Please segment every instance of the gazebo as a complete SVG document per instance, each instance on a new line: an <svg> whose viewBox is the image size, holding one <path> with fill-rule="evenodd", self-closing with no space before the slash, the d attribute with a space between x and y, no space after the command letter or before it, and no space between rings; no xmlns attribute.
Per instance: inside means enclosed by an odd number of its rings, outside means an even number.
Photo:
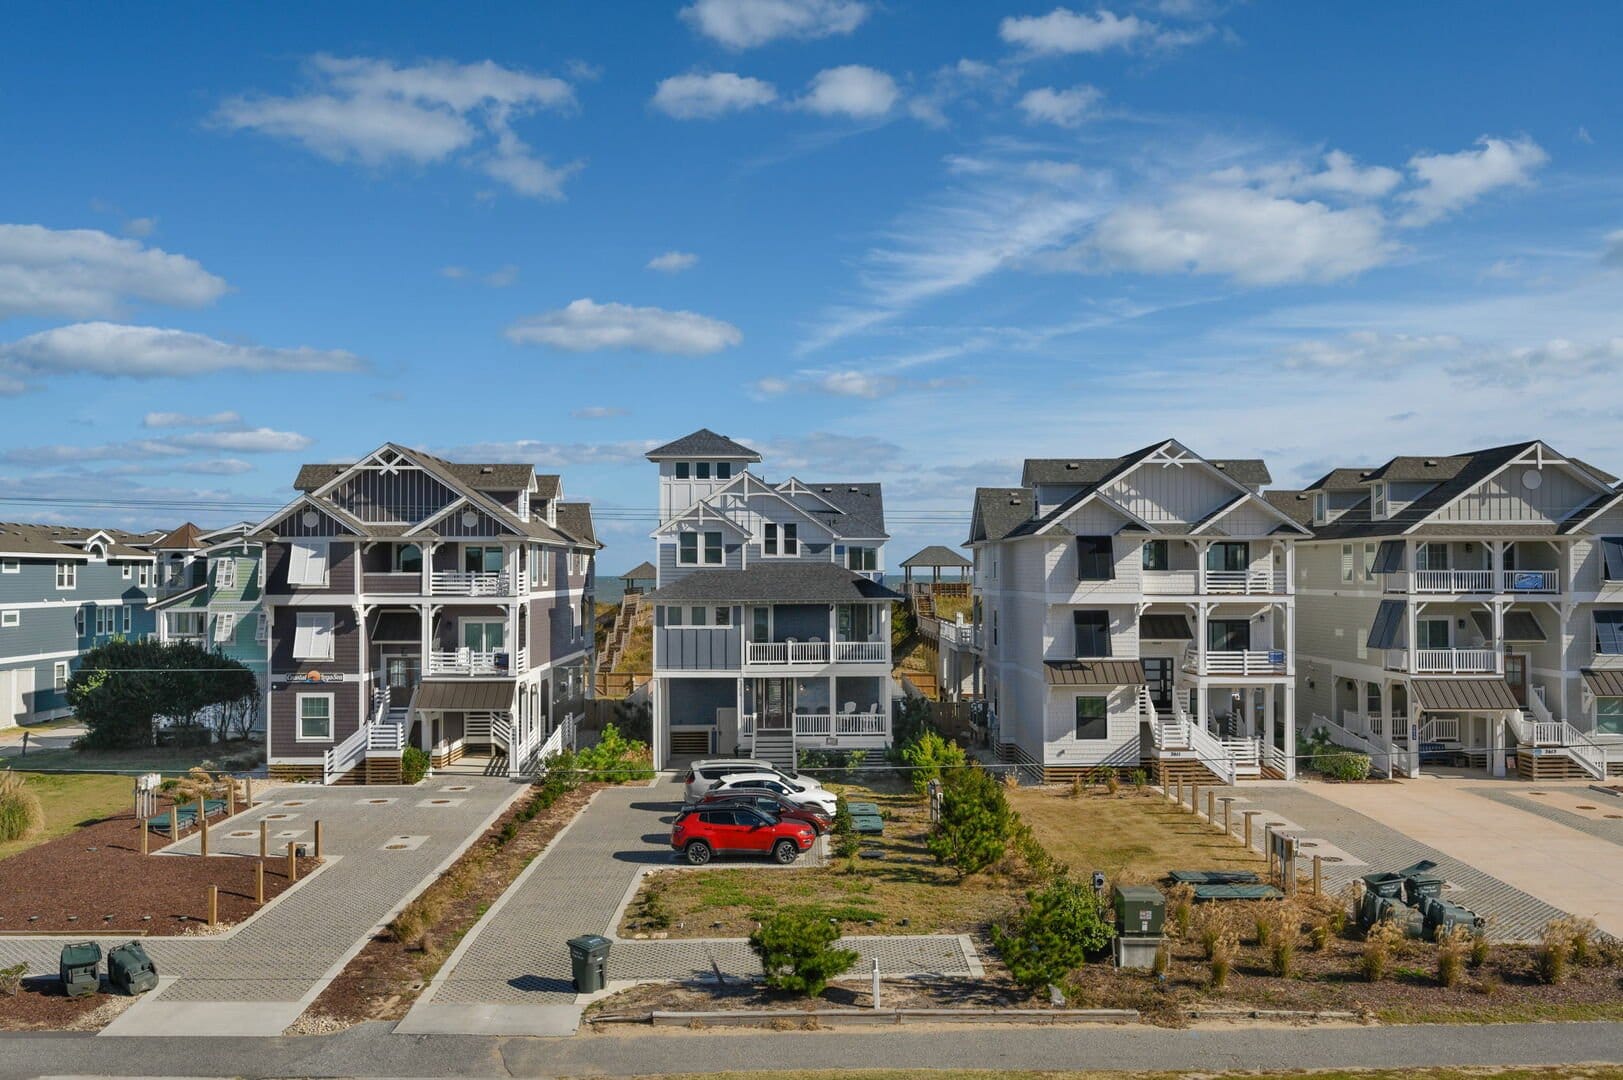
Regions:
<svg viewBox="0 0 1623 1080"><path fill-rule="evenodd" d="M646 561L621 575L625 595L636 595L651 591L654 587L657 580L657 569L650 563Z"/></svg>
<svg viewBox="0 0 1623 1080"><path fill-rule="evenodd" d="M958 572L957 582L948 584L957 585L951 591L959 595L967 595L969 574L972 564L970 560L943 545L930 545L901 562L904 573L904 592L910 595L920 592L935 592L942 584L942 568L956 568ZM913 573L915 569L926 569L931 570L930 583L927 589L921 584L916 590L913 584Z"/></svg>

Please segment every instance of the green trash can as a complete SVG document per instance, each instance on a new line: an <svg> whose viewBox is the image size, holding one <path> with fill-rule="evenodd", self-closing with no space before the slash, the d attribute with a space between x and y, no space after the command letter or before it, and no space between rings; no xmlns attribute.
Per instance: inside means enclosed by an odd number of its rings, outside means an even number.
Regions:
<svg viewBox="0 0 1623 1080"><path fill-rule="evenodd" d="M1362 879L1367 891L1382 899L1396 899L1402 895L1404 876L1398 873L1382 872L1363 875Z"/></svg>
<svg viewBox="0 0 1623 1080"><path fill-rule="evenodd" d="M155 966L139 941L131 941L108 952L107 959L109 985L130 997L156 988L158 978Z"/></svg>
<svg viewBox="0 0 1623 1080"><path fill-rule="evenodd" d="M1445 883L1443 878L1425 874L1412 874L1404 877L1403 898L1408 905L1419 908L1423 900L1440 897Z"/></svg>
<svg viewBox="0 0 1623 1080"><path fill-rule="evenodd" d="M64 992L68 997L77 997L97 993L100 987L98 969L102 956L101 947L95 942L82 942L62 947L59 959L59 974Z"/></svg>
<svg viewBox="0 0 1623 1080"><path fill-rule="evenodd" d="M606 984L606 963L611 943L607 938L594 934L576 937L567 942L571 956L574 987L577 993L590 993L603 990Z"/></svg>

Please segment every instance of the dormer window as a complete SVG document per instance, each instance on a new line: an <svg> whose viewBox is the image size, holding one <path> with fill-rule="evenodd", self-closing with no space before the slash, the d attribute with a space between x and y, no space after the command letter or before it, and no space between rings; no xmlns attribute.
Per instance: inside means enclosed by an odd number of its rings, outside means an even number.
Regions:
<svg viewBox="0 0 1623 1080"><path fill-rule="evenodd" d="M1386 483L1377 483L1371 486L1371 518L1375 520L1384 520L1388 515L1388 496Z"/></svg>
<svg viewBox="0 0 1623 1080"><path fill-rule="evenodd" d="M1313 520L1315 524L1325 524L1328 520L1328 498L1327 493L1321 491L1314 494L1313 499Z"/></svg>
<svg viewBox="0 0 1623 1080"><path fill-rule="evenodd" d="M674 462L674 475L677 480L685 480L690 479L691 473L691 466L689 462L682 461Z"/></svg>
<svg viewBox="0 0 1623 1080"><path fill-rule="evenodd" d="M732 472L732 466L731 462L719 462L715 464L715 478L719 480L726 480L731 478Z"/></svg>
<svg viewBox="0 0 1623 1080"><path fill-rule="evenodd" d="M695 477L699 480L706 480L710 479L711 469L711 463L707 462L699 462L695 464Z"/></svg>

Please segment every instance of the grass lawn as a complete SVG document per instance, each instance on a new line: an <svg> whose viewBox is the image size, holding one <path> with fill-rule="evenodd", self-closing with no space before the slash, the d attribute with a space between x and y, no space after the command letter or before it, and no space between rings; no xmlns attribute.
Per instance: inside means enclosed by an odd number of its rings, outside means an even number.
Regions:
<svg viewBox="0 0 1623 1080"><path fill-rule="evenodd" d="M1261 873L1266 869L1265 859L1178 808L1148 788L1143 795L1127 784L1113 797L1098 787L1077 798L1065 787L1020 788L1009 792L1009 802L1053 856L1082 875L1100 869L1112 878L1151 882L1174 869L1253 869Z"/></svg>
<svg viewBox="0 0 1623 1080"><path fill-rule="evenodd" d="M932 600L932 605L937 617L947 622L953 622L958 614L962 614L967 621L970 617L972 612L972 602L969 597L934 596Z"/></svg>
<svg viewBox="0 0 1623 1080"><path fill-rule="evenodd" d="M42 831L26 839L0 844L0 860L36 845L65 835L78 827L130 809L133 804L133 781L130 777L101 774L41 774L23 773L27 786L39 797L44 811L46 824Z"/></svg>
<svg viewBox="0 0 1623 1080"><path fill-rule="evenodd" d="M41 722L21 725L0 729L0 744L19 743L25 733L46 733L78 724L76 717L67 716Z"/></svg>
<svg viewBox="0 0 1623 1080"><path fill-rule="evenodd" d="M243 742L232 742L203 747L156 747L122 750L30 749L25 756L8 755L3 762L21 770L45 772L120 772L131 774L142 772L159 772L168 775L181 774L204 761L218 762L224 758L238 756L255 748L258 744Z"/></svg>

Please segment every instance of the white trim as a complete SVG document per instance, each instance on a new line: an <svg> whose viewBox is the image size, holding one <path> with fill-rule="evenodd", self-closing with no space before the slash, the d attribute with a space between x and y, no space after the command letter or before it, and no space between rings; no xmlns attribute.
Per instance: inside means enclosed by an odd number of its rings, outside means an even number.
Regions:
<svg viewBox="0 0 1623 1080"><path fill-rule="evenodd" d="M65 560L56 560L55 586L58 591L77 590L77 563Z"/></svg>
<svg viewBox="0 0 1623 1080"><path fill-rule="evenodd" d="M27 664L38 663L66 658L74 658L80 656L83 650L77 649L72 649L47 653L43 653L20 656L8 656L0 660L0 670L9 670Z"/></svg>
<svg viewBox="0 0 1623 1080"><path fill-rule="evenodd" d="M0 559L0 574L19 574L21 563L19 559L11 558Z"/></svg>
<svg viewBox="0 0 1623 1080"><path fill-rule="evenodd" d="M20 611L16 608L8 608L0 611L0 628L14 628L20 626Z"/></svg>
<svg viewBox="0 0 1623 1080"><path fill-rule="evenodd" d="M64 691L71 676L70 663L65 660L54 662L52 669L53 691L58 692Z"/></svg>
<svg viewBox="0 0 1623 1080"><path fill-rule="evenodd" d="M295 697L294 735L296 742L321 743L333 743L336 723L335 712L335 693L297 693ZM324 699L328 702L327 736L318 738L305 736L304 728L303 702L308 699Z"/></svg>
<svg viewBox="0 0 1623 1080"><path fill-rule="evenodd" d="M121 609L122 613L121 620L121 633L127 635L132 632L133 618L133 607L129 605L124 605Z"/></svg>

